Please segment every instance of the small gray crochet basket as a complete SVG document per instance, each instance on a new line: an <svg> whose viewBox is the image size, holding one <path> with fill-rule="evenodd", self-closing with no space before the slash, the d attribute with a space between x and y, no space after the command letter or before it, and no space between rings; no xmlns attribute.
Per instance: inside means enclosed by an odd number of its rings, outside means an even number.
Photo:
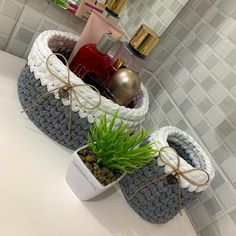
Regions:
<svg viewBox="0 0 236 236"><path fill-rule="evenodd" d="M131 174L127 174L120 182L121 189L128 203L135 211L135 212L145 220L152 223L159 223L157 224L165 223L171 219L180 211L179 200L179 188L178 182L173 182L166 178L157 181L143 188L141 187L166 174L165 170L165 166L159 166L156 157L153 161L141 169L137 170ZM166 136L161 134L157 137L152 135L151 142L156 141L157 146L154 145L157 150L167 145L175 149L181 158L193 167L205 169L209 174L210 177L208 185L214 176L213 168L209 163L202 149L187 136L187 134L173 127L163 127L160 131L160 133L168 133ZM184 188L180 187L182 209L199 197L202 191L189 191L189 188ZM143 189L134 194L139 188ZM171 130L176 130L173 132L168 132ZM159 140L164 137L165 140Z"/></svg>

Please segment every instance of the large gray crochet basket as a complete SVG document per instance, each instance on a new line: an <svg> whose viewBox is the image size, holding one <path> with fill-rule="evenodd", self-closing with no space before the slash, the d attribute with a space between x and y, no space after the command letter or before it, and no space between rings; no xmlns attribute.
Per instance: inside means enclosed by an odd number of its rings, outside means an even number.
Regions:
<svg viewBox="0 0 236 236"><path fill-rule="evenodd" d="M43 132L51 138L61 144L70 149L75 150L80 147L86 144L87 137L89 132L90 124L86 118L78 118L78 114L73 112L72 113L71 140L68 139L68 126L69 106L64 106L61 101L55 98L54 94L50 94L35 106L37 107L26 113L31 121ZM22 71L19 77L18 82L18 96L23 108L29 107L38 98L40 94L47 92L46 87L41 85L40 80L36 80L28 65L26 65Z"/></svg>
<svg viewBox="0 0 236 236"><path fill-rule="evenodd" d="M52 139L70 149L75 150L86 144L91 124L99 117L106 112L108 123L119 108L119 113L117 119L118 123L122 120L127 124L128 128L134 129L138 129L142 123L148 110L149 99L147 91L141 83L141 96L134 102L135 104L133 109L120 106L112 101L101 96L100 105L97 107L99 96L92 88L83 86L84 82L70 71L70 82L74 85L82 85L82 87L76 87L75 92L71 99L61 99L58 93L55 89L65 85L60 81L68 81L68 70L61 58L52 53L59 53L68 58L75 44L79 38L73 34L57 31L45 31L38 36L33 45L28 57L27 63L20 74L17 86L19 99L24 109L28 108L37 101L37 103L33 108L28 110L26 113L30 119L38 128ZM68 134L70 109L72 110L71 125L70 140ZM38 98L46 93L48 94L39 101ZM81 99L79 103L75 98L77 95ZM60 77L61 80L57 79L56 76ZM85 108L80 104L85 104ZM90 107L96 107L95 109Z"/></svg>
<svg viewBox="0 0 236 236"><path fill-rule="evenodd" d="M141 169L137 170L131 174L127 174L120 182L121 189L129 205L134 209L137 214L147 221L160 224L165 223L171 219L180 211L179 202L178 182L171 182L170 179L165 178L145 187L131 198L132 195L141 187L155 179L165 175L164 166L159 166L156 157L152 162ZM207 158L201 148L190 139L188 138L187 134L173 127L163 127L160 132L164 133L170 129L178 131L176 132L171 132L163 138L166 140L160 140L163 136L154 137L154 139L158 138L157 143L158 144L156 148L160 149L162 147L167 145L175 149L178 153L180 157L193 167L196 167L206 169L209 173L210 179L209 184L214 175L212 167L206 159ZM191 191L187 188L180 187L182 209L199 197L202 192ZM153 139L149 141L153 141Z"/></svg>

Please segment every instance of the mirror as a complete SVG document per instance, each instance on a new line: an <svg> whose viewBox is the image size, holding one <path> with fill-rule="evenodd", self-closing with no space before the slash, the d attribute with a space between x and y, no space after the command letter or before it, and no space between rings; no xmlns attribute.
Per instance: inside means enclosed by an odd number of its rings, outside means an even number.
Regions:
<svg viewBox="0 0 236 236"><path fill-rule="evenodd" d="M120 24L130 37L132 36L137 29L141 24L145 24L152 28L160 37L166 29L179 13L189 0L148 0L144 1L140 0L128 0L127 5L122 13Z"/></svg>
<svg viewBox="0 0 236 236"><path fill-rule="evenodd" d="M79 0L49 0L49 1L62 8L74 15L86 21L87 21L90 15L92 10L96 10L101 13L102 13L105 7L106 6L102 3L106 1L99 0L101 1L91 0L85 0L87 1Z"/></svg>
<svg viewBox="0 0 236 236"><path fill-rule="evenodd" d="M75 14L78 8L78 6L80 1L72 0L67 1L65 0L48 0L51 2L64 9L68 11L73 14Z"/></svg>
<svg viewBox="0 0 236 236"><path fill-rule="evenodd" d="M147 1L139 0L128 0L128 1L121 14L119 23L129 36L132 36L137 29L141 24L145 24L152 28L160 37L166 29L178 14L180 11L189 0L145 0ZM47 0L53 3L71 13L81 18L86 21L89 17L93 8L99 12L103 12L104 8L104 4L107 0Z"/></svg>

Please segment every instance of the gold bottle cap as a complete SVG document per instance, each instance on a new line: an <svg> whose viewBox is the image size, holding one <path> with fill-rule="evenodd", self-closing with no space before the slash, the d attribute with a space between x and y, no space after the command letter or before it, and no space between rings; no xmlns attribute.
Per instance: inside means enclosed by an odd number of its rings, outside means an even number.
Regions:
<svg viewBox="0 0 236 236"><path fill-rule="evenodd" d="M158 35L150 28L144 24L140 26L138 30L132 38L129 43L129 47L130 46L144 56L147 56L154 48L158 43L160 39Z"/></svg>
<svg viewBox="0 0 236 236"><path fill-rule="evenodd" d="M113 65L113 69L116 71L117 71L121 68L123 67L125 62L120 58L118 58Z"/></svg>
<svg viewBox="0 0 236 236"><path fill-rule="evenodd" d="M127 0L107 0L105 4L106 8L112 12L115 13L116 16L118 16L126 3L127 3Z"/></svg>

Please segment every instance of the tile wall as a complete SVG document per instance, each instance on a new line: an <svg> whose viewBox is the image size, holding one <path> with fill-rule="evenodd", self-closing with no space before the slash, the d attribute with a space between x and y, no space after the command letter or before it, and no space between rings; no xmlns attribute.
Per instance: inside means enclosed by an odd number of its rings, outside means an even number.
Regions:
<svg viewBox="0 0 236 236"><path fill-rule="evenodd" d="M26 58L32 45L32 44L39 33L45 30L54 29L70 32L77 34L81 32L85 24L85 22L75 17L68 12L50 3L46 0L0 0L0 50L4 50L20 57Z"/></svg>
<svg viewBox="0 0 236 236"><path fill-rule="evenodd" d="M216 176L209 190L193 205L188 209L189 215L196 230L201 236L236 236L236 230L236 102L236 0L190 0L184 8L171 24L164 33L165 23L160 27L160 33L164 32L159 45L153 53L145 69L141 74L142 79L149 91L150 99L150 112L145 123L146 128L156 129L165 125L174 125L186 131L199 141L212 158L216 171ZM56 29L78 33L83 29L84 22L72 16L59 8L55 7L44 0L0 0L0 48L21 57L26 57L33 41L41 31L48 29ZM172 0L147 1L138 5L134 0L130 0L136 7L130 10L126 9L127 13L121 23L127 30L129 36L137 29L135 24L143 21L138 14L141 9L145 14L144 19L158 29L158 22L154 20L155 14L160 14L165 9L154 10L156 2L163 3L163 6L171 5L174 12L178 10L178 3L183 4L188 1L180 0L176 1ZM142 10L152 8L149 20L148 13ZM137 23L132 25L128 24L129 17ZM165 13L160 23L165 22Z"/></svg>
<svg viewBox="0 0 236 236"><path fill-rule="evenodd" d="M151 101L150 112L145 123L146 127L151 129L167 125L174 125L188 132L202 145L212 158L216 172L216 176L209 189L197 202L188 209L188 213L197 232L202 236L236 236L236 230L236 0L190 0L175 20L165 32L160 44L153 54L151 60L141 75L144 82L149 91Z"/></svg>

